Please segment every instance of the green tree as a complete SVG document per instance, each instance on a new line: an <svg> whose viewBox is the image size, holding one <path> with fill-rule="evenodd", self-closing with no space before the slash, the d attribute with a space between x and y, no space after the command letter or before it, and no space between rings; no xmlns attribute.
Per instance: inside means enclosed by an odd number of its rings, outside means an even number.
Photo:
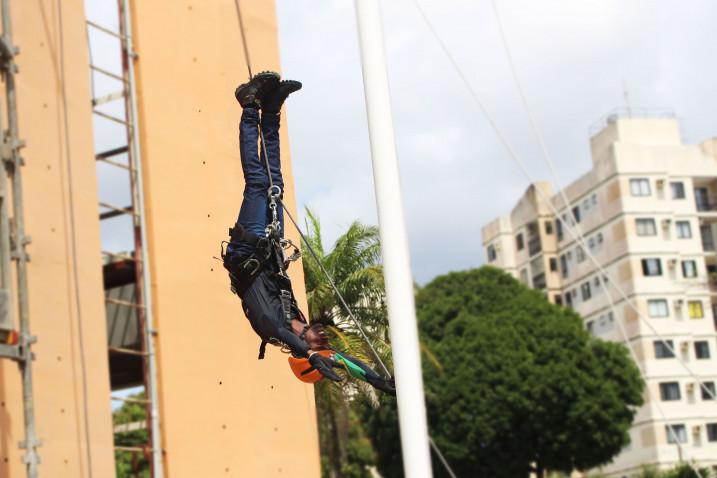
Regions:
<svg viewBox="0 0 717 478"><path fill-rule="evenodd" d="M637 408L642 402L643 383L636 367L623 346L593 338L584 328L578 315L569 309L549 304L540 292L529 289L504 272L490 267L453 273L439 277L418 292L416 302L420 329L424 339L443 366L444 373L437 374L424 370L429 423L433 437L458 476L495 477L525 477L534 466L538 474L547 469L568 472L574 469L589 469L608 462L629 442L628 431ZM382 471L396 464L388 461L395 453L381 446L379 460ZM373 419L370 430L391 429L391 425ZM439 465L434 465L436 476L446 476Z"/></svg>
<svg viewBox="0 0 717 478"><path fill-rule="evenodd" d="M377 227L354 222L337 240L331 250L327 251L322 243L320 220L307 208L308 229L307 240L332 278L353 313L360 321L371 342L385 363L390 364L382 269L380 262L380 247ZM318 421L324 476L361 478L370 476L365 467L374 463L373 450L353 409L355 397L363 396L372 404L377 404L377 398L372 388L363 382L347 381L339 385L323 380L315 386ZM345 351L375 367L375 359L367 344L339 301L326 276L309 252L306 244L302 244L304 252L303 262L310 321L323 324L327 329L331 342L337 349Z"/></svg>
<svg viewBox="0 0 717 478"><path fill-rule="evenodd" d="M113 425L118 431L115 435L115 445L127 447L144 447L148 442L148 434L146 426L133 430L130 424L146 423L146 411L143 404L134 402L125 402L122 406L113 412ZM150 464L146 453L140 453L131 451L115 450L115 456L116 472L117 478L150 478ZM144 399L144 392L128 398ZM127 426L128 430L119 430L121 425Z"/></svg>

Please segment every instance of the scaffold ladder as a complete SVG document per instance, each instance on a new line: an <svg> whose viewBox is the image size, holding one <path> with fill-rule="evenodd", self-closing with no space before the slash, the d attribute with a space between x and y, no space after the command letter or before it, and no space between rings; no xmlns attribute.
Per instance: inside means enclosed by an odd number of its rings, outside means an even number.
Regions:
<svg viewBox="0 0 717 478"><path fill-rule="evenodd" d="M25 450L23 460L29 478L37 478L40 460L37 449L41 444L37 437L35 424L32 374L33 353L30 346L37 340L30 332L27 269L29 258L25 248L31 239L25 233L22 179L21 171L24 161L19 151L25 145L19 138L15 74L19 71L14 59L20 50L13 44L9 0L1 0L2 32L0 39L0 68L5 83L7 124L6 130L0 114L0 129L2 133L1 160L5 174L0 174L0 357L10 358L18 363L22 378L22 395L24 418L24 438L18 446ZM19 332L14 330L16 312L19 319ZM12 271L13 261L15 266L14 283ZM17 304L13 300L13 296L17 298ZM12 208L8 203L11 197Z"/></svg>
<svg viewBox="0 0 717 478"><path fill-rule="evenodd" d="M127 0L117 0L119 19L119 32L87 20L87 27L119 40L121 47L122 73L117 74L95 65L90 57L90 75L100 75L117 83L119 90L96 98L93 89L92 110L96 116L123 126L126 136L126 145L95 153L96 161L127 171L132 204L125 206L100 202L100 221L124 215L131 216L134 241L134 254L124 254L102 251L109 262L128 261L134 264L136 292L131 300L121 300L107 297L105 301L119 307L131 308L135 311L141 338L140 350L109 346L110 353L141 357L143 364L143 376L145 392L145 399L110 397L112 401L120 400L124 402L139 403L146 407L147 422L135 425L148 428L149 442L143 446L120 446L115 444L115 451L130 453L134 455L151 453L152 478L164 477L159 422L157 379L154 341L156 333L153 328L149 267L144 209L141 161L134 70L134 63L137 59L132 42L131 20ZM97 109L102 105L120 100L124 100L124 118L113 115ZM119 426L115 431L115 442L118 435L131 428ZM125 155L127 159L126 164L116 158Z"/></svg>

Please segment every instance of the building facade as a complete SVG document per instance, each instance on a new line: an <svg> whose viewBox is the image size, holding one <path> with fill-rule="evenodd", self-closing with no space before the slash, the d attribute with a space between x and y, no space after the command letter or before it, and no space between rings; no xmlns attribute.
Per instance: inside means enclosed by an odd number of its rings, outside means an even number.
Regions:
<svg viewBox="0 0 717 478"><path fill-rule="evenodd" d="M602 471L614 477L628 476L645 463L667 468L683 460L693 460L704 466L717 467L717 403L714 398L717 375L717 266L717 137L692 146L681 141L678 122L672 118L631 118L614 115L608 118L603 129L591 138L592 170L564 188L570 206L544 182L532 184L509 215L497 218L481 229L486 264L505 269L528 286L544 291L550 302L574 308L584 319L586 328L602 339L624 342L623 329L628 337L647 382L644 405L639 409L630 432L631 444ZM591 256L601 265L610 281L620 287L634 308L616 289L610 286L611 305L603 277ZM585 238L582 248L572 229L564 224L579 226ZM682 360L709 390L703 390L678 359ZM670 347L657 338L663 335Z"/></svg>

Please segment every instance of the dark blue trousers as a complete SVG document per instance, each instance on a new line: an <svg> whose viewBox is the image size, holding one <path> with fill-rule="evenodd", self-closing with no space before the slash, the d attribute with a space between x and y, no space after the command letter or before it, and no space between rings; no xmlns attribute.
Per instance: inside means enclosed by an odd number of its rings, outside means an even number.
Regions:
<svg viewBox="0 0 717 478"><path fill-rule="evenodd" d="M247 230L259 236L264 236L267 225L273 220L269 206L268 193L270 185L269 176L266 169L264 150L269 164L273 185L278 186L283 191L284 184L281 172L279 131L280 123L280 114L262 114L260 119L259 112L252 108L244 108L240 125L240 155L245 184L242 203L237 221ZM228 254L246 257L253 252L253 248L248 244L240 242L230 244L227 250ZM277 203L277 213L281 226L281 237L283 237L284 227L283 209L280 203ZM261 141L259 130L259 123L263 134L263 141Z"/></svg>

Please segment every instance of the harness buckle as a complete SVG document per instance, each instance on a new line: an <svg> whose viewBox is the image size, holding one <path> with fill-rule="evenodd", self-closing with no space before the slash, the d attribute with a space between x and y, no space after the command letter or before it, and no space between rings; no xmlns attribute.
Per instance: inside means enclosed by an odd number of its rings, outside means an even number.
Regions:
<svg viewBox="0 0 717 478"><path fill-rule="evenodd" d="M261 264L256 258L252 257L251 257L245 261L242 265L242 268L249 273L249 275L253 276L258 271L261 266Z"/></svg>

